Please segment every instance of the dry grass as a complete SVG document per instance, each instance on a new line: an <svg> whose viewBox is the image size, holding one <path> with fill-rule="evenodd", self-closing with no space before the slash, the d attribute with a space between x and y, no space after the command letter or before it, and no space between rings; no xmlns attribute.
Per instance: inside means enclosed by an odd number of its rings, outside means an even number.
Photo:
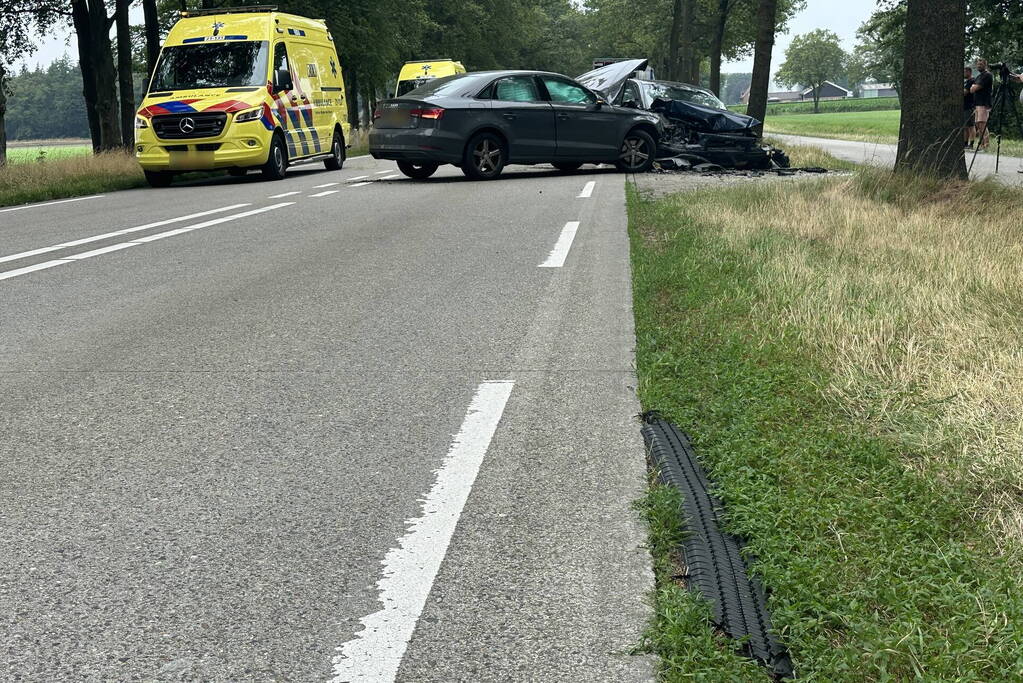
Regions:
<svg viewBox="0 0 1023 683"><path fill-rule="evenodd" d="M833 374L832 384L819 389L845 416L930 455L908 465L944 477L965 478L977 499L971 510L991 527L1005 550L1007 540L1023 540L1023 270L1023 226L1016 205L995 200L999 190L986 184L948 186L924 181L900 181L881 171L866 171L854 178L780 187L746 188L722 201L722 194L680 197L686 212L696 223L716 227L727 241L759 264L757 308L780 324L776 326L806 345Z"/></svg>
<svg viewBox="0 0 1023 683"><path fill-rule="evenodd" d="M0 168L0 206L86 195L140 186L144 183L144 176L133 156L120 152L108 153L13 164Z"/></svg>

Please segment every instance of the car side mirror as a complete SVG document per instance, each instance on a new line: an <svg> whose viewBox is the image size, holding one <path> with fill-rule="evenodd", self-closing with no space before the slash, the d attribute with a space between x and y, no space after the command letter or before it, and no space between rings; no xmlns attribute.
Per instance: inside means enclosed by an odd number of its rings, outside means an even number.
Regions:
<svg viewBox="0 0 1023 683"><path fill-rule="evenodd" d="M600 109L608 104L603 98L597 97L594 103L595 108L599 110Z"/></svg>
<svg viewBox="0 0 1023 683"><path fill-rule="evenodd" d="M293 89L293 84L290 71L286 69L280 69L275 72L275 87L277 92L285 91Z"/></svg>

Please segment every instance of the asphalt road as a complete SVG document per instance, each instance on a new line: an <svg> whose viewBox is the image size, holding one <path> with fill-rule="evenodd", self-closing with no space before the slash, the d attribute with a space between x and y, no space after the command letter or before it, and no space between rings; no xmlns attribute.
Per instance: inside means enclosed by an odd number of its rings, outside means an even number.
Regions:
<svg viewBox="0 0 1023 683"><path fill-rule="evenodd" d="M789 144L811 146L823 149L837 158L857 163L887 166L894 166L897 149L896 145L777 134L768 134L767 137L778 141L780 145ZM966 163L971 169L971 178L978 179L992 177L1003 183L1010 185L1023 185L1023 158L1002 155L1000 161L996 164L995 144L992 140L991 151L976 153L971 150L966 152Z"/></svg>
<svg viewBox="0 0 1023 683"><path fill-rule="evenodd" d="M644 489L645 466L638 426L623 175L597 169L566 175L547 169L514 168L496 183L468 183L452 168L423 183L400 177L393 165L361 157L337 172L297 168L281 183L225 178L0 212L0 680L409 681L648 681L652 662L628 654L648 620L651 578L643 529L630 504Z"/></svg>

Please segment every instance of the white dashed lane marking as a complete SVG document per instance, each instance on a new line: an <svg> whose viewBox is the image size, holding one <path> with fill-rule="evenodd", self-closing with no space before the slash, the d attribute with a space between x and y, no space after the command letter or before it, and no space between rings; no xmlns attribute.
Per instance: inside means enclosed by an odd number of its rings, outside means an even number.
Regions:
<svg viewBox="0 0 1023 683"><path fill-rule="evenodd" d="M301 191L292 191L290 192L286 192L279 194L274 195L267 197L270 199L276 199L301 194Z"/></svg>
<svg viewBox="0 0 1023 683"><path fill-rule="evenodd" d="M559 268L563 266L573 243L574 238L581 223L573 221L566 224L563 229L555 246L544 263L540 264L539 267L544 268Z"/></svg>
<svg viewBox="0 0 1023 683"><path fill-rule="evenodd" d="M421 502L421 514L417 517L406 521L407 531L387 553L383 561L382 577L377 583L382 609L359 620L364 628L338 649L339 653L333 660L334 682L393 683L457 525L514 386L512 381L488 381L479 385L472 399L460 429L456 435L429 491Z"/></svg>
<svg viewBox="0 0 1023 683"><path fill-rule="evenodd" d="M594 181L588 181L581 192L578 196L578 198L588 198L592 197L593 192L595 188L596 182Z"/></svg>
<svg viewBox="0 0 1023 683"><path fill-rule="evenodd" d="M62 200L18 206L4 209L0 209L0 213L3 213L50 206L61 204L90 200L95 199L102 198L106 195L91 195L93 196L88 196Z"/></svg>
<svg viewBox="0 0 1023 683"><path fill-rule="evenodd" d="M327 183L315 186L314 187L313 189L321 189L335 186L339 184L338 182L329 182L331 183Z"/></svg>
<svg viewBox="0 0 1023 683"><path fill-rule="evenodd" d="M373 183L367 182L359 182L361 183L356 183L349 186L349 187L354 188L370 185Z"/></svg>
<svg viewBox="0 0 1023 683"><path fill-rule="evenodd" d="M339 192L338 190L328 190L316 194L308 195L312 198L318 198L323 197Z"/></svg>

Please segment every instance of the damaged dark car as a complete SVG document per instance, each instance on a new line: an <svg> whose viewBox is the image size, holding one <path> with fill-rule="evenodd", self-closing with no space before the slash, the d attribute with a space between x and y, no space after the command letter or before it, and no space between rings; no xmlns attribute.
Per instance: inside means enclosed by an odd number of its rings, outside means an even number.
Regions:
<svg viewBox="0 0 1023 683"><path fill-rule="evenodd" d="M662 168L676 169L699 168L723 168L745 170L760 170L789 167L789 159L782 150L765 144L758 133L761 122L754 118L731 111L710 91L688 84L639 78L636 73L646 69L648 60L634 59L610 64L579 76L576 80L614 105L654 112L662 117L663 130L658 142L656 157Z"/></svg>

